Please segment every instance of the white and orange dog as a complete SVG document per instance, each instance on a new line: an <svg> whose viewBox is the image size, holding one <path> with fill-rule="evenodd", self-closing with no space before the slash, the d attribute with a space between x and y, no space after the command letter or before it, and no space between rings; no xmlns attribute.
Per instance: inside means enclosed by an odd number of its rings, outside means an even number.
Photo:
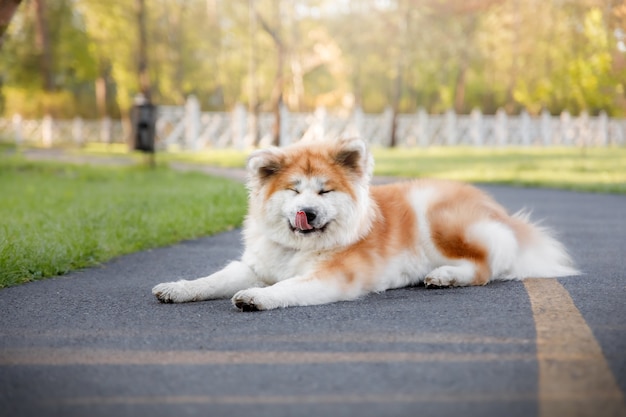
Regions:
<svg viewBox="0 0 626 417"><path fill-rule="evenodd" d="M355 299L366 294L423 283L428 287L484 285L491 280L510 280L531 277L554 277L578 274L563 246L544 229L530 223L525 214L510 215L488 195L468 184L434 180L417 180L369 187L374 163L363 141L356 139L341 139L334 142L312 141L283 148L272 148L253 152L248 161L249 210L244 225L245 250L240 261L235 261L210 276L191 281L184 280L156 285L151 292L162 302L186 302L231 297L234 305L245 311L274 309L280 307L313 305Z"/></svg>

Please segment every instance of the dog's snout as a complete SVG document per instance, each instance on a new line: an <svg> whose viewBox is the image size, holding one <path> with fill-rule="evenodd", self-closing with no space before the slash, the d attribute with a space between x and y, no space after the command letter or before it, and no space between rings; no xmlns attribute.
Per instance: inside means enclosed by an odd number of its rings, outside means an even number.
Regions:
<svg viewBox="0 0 626 417"><path fill-rule="evenodd" d="M317 214L315 210L310 208L304 208L302 211L305 213L307 220L309 223L315 220L317 216Z"/></svg>

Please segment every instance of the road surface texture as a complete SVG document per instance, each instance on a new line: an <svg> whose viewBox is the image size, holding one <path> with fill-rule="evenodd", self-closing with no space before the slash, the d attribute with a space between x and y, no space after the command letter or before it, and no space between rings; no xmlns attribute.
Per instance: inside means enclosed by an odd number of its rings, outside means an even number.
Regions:
<svg viewBox="0 0 626 417"><path fill-rule="evenodd" d="M0 290L0 416L9 416L297 416L461 416L465 417L518 416L626 416L626 271L626 196L483 186L509 209L533 208L533 216L556 230L585 274L579 277L494 283L478 288L434 289L414 287L370 295L354 302L249 313L239 312L226 300L181 304L159 304L150 291L154 284L179 278L192 279L213 272L241 254L240 230L118 258L97 268L74 272L65 276Z"/></svg>

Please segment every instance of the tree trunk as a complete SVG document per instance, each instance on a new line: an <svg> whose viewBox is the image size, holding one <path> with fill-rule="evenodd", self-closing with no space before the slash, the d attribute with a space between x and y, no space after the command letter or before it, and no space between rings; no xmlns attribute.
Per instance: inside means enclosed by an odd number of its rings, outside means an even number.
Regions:
<svg viewBox="0 0 626 417"><path fill-rule="evenodd" d="M7 30L11 20L22 0L2 0L0 3L0 50L2 47L5 32Z"/></svg>
<svg viewBox="0 0 626 417"><path fill-rule="evenodd" d="M249 29L250 43L249 66L250 91L249 92L249 114L250 118L249 129L251 136L251 142L254 147L258 146L259 138L258 118L259 114L258 89L258 85L256 59L256 46L257 18L257 14L254 8L254 0L249 0Z"/></svg>
<svg viewBox="0 0 626 417"><path fill-rule="evenodd" d="M136 0L135 3L137 18L139 40L138 45L138 74L139 90L149 104L151 101L151 97L150 84L148 70L147 47L146 22L146 17L145 0Z"/></svg>
<svg viewBox="0 0 626 417"><path fill-rule="evenodd" d="M185 43L185 22L186 2L182 2L181 4L176 6L177 12L172 12L173 27L172 31L175 36L173 43L175 44L176 52L175 71L174 76L176 84L178 99L183 104L186 98L183 89L185 74L184 59L185 53L184 49Z"/></svg>
<svg viewBox="0 0 626 417"><path fill-rule="evenodd" d="M54 88L54 82L52 72L52 60L50 38L48 30L48 24L46 14L46 7L45 0L35 0L34 3L35 7L36 27L36 43L39 54L39 66L43 84L42 86L45 92L51 92Z"/></svg>
<svg viewBox="0 0 626 417"><path fill-rule="evenodd" d="M394 148L397 144L397 117L399 109L401 94L402 96L402 64L400 60L398 60L396 69L397 73L394 82L394 93L392 105L391 110L392 110L390 138L389 147Z"/></svg>
<svg viewBox="0 0 626 417"><path fill-rule="evenodd" d="M520 20L521 22L520 13L519 0L515 0L513 3L513 13L514 19L513 26L514 34L511 47L512 51L512 63L506 93L506 102L504 107L509 114L513 114L516 106L514 95L515 84L516 84L518 77L519 58L520 50Z"/></svg>
<svg viewBox="0 0 626 417"><path fill-rule="evenodd" d="M210 104L212 108L221 109L226 106L224 94L225 86L225 80L224 49L222 42L221 11L219 7L218 0L206 0L206 9L207 13L208 29L210 33L211 45L213 49L212 58L213 56L214 73L216 74L215 83L215 88L211 95Z"/></svg>
<svg viewBox="0 0 626 417"><path fill-rule="evenodd" d="M277 63L277 69L272 96L272 108L274 115L274 122L272 132L272 146L279 146L280 142L281 122L281 113L280 109L282 104L283 98L284 80L283 71L285 51L284 44L280 42L276 45L278 50Z"/></svg>
<svg viewBox="0 0 626 417"><path fill-rule="evenodd" d="M409 49L409 44L408 33L410 21L410 8L407 3L402 2L401 5L402 10L398 17L398 36L400 40L400 50L396 58L396 75L394 81L392 103L391 110L392 108L391 126L389 146L393 149L397 144L397 118L400 107L400 103L404 87L403 78L405 70L407 66L406 61L407 59L406 54Z"/></svg>
<svg viewBox="0 0 626 417"><path fill-rule="evenodd" d="M107 98L106 89L106 76L104 72L101 72L95 82L96 105L99 119L101 119L107 116L107 107L106 102Z"/></svg>
<svg viewBox="0 0 626 417"><path fill-rule="evenodd" d="M271 96L271 101L272 111L274 115L274 122L272 130L272 144L277 147L280 142L281 120L281 114L280 109L283 97L284 81L283 70L286 51L285 43L281 35L281 30L280 1L276 1L274 10L276 23L276 27L273 29L258 12L255 8L254 11L255 15L262 27L271 37L277 50L277 70Z"/></svg>
<svg viewBox="0 0 626 417"><path fill-rule="evenodd" d="M467 71L468 67L467 62L462 62L457 75L455 89L454 109L457 114L461 114L464 112L465 100L466 78Z"/></svg>

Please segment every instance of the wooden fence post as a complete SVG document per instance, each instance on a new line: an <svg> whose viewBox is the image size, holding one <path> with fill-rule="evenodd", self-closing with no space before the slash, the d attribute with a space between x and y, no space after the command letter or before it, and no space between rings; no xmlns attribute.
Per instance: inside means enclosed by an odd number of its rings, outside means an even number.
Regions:
<svg viewBox="0 0 626 417"><path fill-rule="evenodd" d="M540 118L540 133L543 146L549 146L553 144L552 137L552 123L551 116L547 109L544 108L541 113Z"/></svg>
<svg viewBox="0 0 626 417"><path fill-rule="evenodd" d="M194 95L190 95L187 99L185 105L185 147L190 150L194 151L199 149L200 121L200 105L198 100Z"/></svg>
<svg viewBox="0 0 626 417"><path fill-rule="evenodd" d="M76 116L73 120L72 125L72 135L75 146L76 145L80 147L84 146L83 129L83 122L81 118Z"/></svg>
<svg viewBox="0 0 626 417"><path fill-rule="evenodd" d="M471 123L470 128L470 135L472 144L476 146L482 147L484 142L483 133L483 120L481 111L477 109L473 109L470 116Z"/></svg>
<svg viewBox="0 0 626 417"><path fill-rule="evenodd" d="M429 140L428 129L429 119L428 115L426 111L423 107L419 107L417 114L417 127L416 131L417 137L417 142L420 147L429 147Z"/></svg>
<svg viewBox="0 0 626 417"><path fill-rule="evenodd" d="M449 146L455 145L457 140L456 129L456 115L452 109L449 109L445 114L444 128L445 132L445 144Z"/></svg>
<svg viewBox="0 0 626 417"><path fill-rule="evenodd" d="M591 130L589 127L589 113L585 110L580 113L578 118L579 134L579 145L585 147L589 146L591 143Z"/></svg>
<svg viewBox="0 0 626 417"><path fill-rule="evenodd" d="M100 139L103 143L110 144L112 143L112 122L110 117L106 116L101 119L100 128Z"/></svg>
<svg viewBox="0 0 626 417"><path fill-rule="evenodd" d="M362 109L360 106L356 106L353 111L352 120L349 126L349 130L348 135L355 136L364 139L364 114Z"/></svg>
<svg viewBox="0 0 626 417"><path fill-rule="evenodd" d="M245 141L247 130L247 120L246 110L242 103L237 103L234 108L232 114L231 126L232 132L232 144L235 148L240 149L245 149Z"/></svg>
<svg viewBox="0 0 626 417"><path fill-rule="evenodd" d="M14 138L16 146L19 147L22 143L23 139L22 126L22 118L20 114L14 114L13 119L12 117L12 122L14 134Z"/></svg>
<svg viewBox="0 0 626 417"><path fill-rule="evenodd" d="M280 99L279 106L280 118L279 141L278 146L286 146L292 143L292 138L290 134L291 124L291 116L289 111L282 101Z"/></svg>
<svg viewBox="0 0 626 417"><path fill-rule="evenodd" d="M495 118L494 134L495 138L495 145L500 146L505 146L508 142L507 115L505 109L499 108L496 113Z"/></svg>
<svg viewBox="0 0 626 417"><path fill-rule="evenodd" d="M49 115L45 115L42 122L42 145L47 148L52 147L53 137L53 118Z"/></svg>
<svg viewBox="0 0 626 417"><path fill-rule="evenodd" d="M597 133L597 140L596 145L603 146L607 146L608 142L608 118L607 114L603 109L598 116Z"/></svg>
<svg viewBox="0 0 626 417"><path fill-rule="evenodd" d="M520 124L521 146L529 146L531 143L531 120L529 114L524 108L519 115L520 119Z"/></svg>
<svg viewBox="0 0 626 417"><path fill-rule="evenodd" d="M315 111L315 119L314 138L319 140L324 139L327 131L327 125L328 121L326 108L322 106L318 106Z"/></svg>
<svg viewBox="0 0 626 417"><path fill-rule="evenodd" d="M382 134L381 141L386 141L384 146L391 147L394 143L395 138L393 137L394 133L394 112L391 107L387 106L384 111L382 117L382 124L383 122L382 130Z"/></svg>
<svg viewBox="0 0 626 417"><path fill-rule="evenodd" d="M571 116L567 110L566 110L561 113L560 118L560 133L561 143L565 145L571 145L573 140L571 121Z"/></svg>

